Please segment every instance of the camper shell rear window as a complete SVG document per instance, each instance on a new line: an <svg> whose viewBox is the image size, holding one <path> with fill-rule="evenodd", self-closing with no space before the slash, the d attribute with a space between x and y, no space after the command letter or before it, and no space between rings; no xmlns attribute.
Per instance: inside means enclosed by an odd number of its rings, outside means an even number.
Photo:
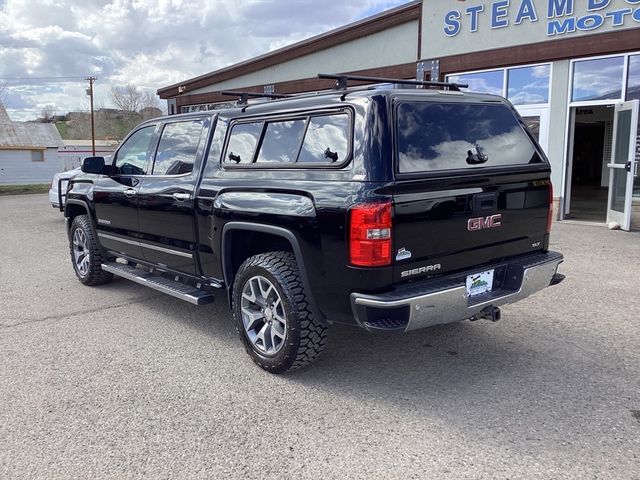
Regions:
<svg viewBox="0 0 640 480"><path fill-rule="evenodd" d="M399 173L413 173L512 166L541 163L546 162L538 151L532 139L512 109L503 104L489 103L440 103L424 101L402 101L395 106L398 169Z"/></svg>

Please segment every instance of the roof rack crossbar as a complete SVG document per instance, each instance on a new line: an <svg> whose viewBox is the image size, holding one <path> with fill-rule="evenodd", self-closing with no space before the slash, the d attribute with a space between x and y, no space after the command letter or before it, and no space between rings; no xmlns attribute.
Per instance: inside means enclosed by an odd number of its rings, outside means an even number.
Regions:
<svg viewBox="0 0 640 480"><path fill-rule="evenodd" d="M264 98L277 99L288 98L292 96L287 94L262 93L254 92L229 91L220 91L220 95L233 96L237 96L239 100L239 104L246 105L248 104L248 98Z"/></svg>
<svg viewBox="0 0 640 480"><path fill-rule="evenodd" d="M463 84L434 81L427 81L400 79L381 77L374 77L343 74L324 74L320 73L316 78L323 79L335 79L336 83L334 87L337 90L343 90L347 88L349 80L376 83L387 83L402 84L433 87L442 87L449 90L460 91L460 88L467 88L468 84Z"/></svg>

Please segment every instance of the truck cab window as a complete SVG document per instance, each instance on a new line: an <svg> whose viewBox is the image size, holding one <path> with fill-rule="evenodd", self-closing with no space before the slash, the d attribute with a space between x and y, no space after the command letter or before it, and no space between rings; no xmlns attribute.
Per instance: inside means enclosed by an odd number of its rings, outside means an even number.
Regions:
<svg viewBox="0 0 640 480"><path fill-rule="evenodd" d="M123 144L117 152L115 162L115 166L120 174L125 175L145 175L147 172L147 163L149 154L149 150L154 133L155 125L149 125L138 130L129 137Z"/></svg>

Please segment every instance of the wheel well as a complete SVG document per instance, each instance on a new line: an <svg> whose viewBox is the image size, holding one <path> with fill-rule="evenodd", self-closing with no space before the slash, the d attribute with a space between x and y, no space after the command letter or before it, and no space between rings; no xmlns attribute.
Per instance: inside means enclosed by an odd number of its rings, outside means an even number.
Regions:
<svg viewBox="0 0 640 480"><path fill-rule="evenodd" d="M233 230L227 233L224 240L229 247L226 258L229 278L231 283L241 265L246 259L258 254L276 251L286 251L294 253L291 243L285 238L279 235L256 231L246 230Z"/></svg>
<svg viewBox="0 0 640 480"><path fill-rule="evenodd" d="M236 275L240 267L245 260L255 255L275 251L285 251L295 253L289 240L282 236L275 234L258 231L241 229L236 229L226 232L223 241L225 243L224 254L224 270L225 280L228 287L229 305L231 305L233 283Z"/></svg>
<svg viewBox="0 0 640 480"><path fill-rule="evenodd" d="M75 217L80 215L84 215L89 213L85 207L81 205L75 204L67 204L65 211L65 216L69 219L68 224L69 228Z"/></svg>

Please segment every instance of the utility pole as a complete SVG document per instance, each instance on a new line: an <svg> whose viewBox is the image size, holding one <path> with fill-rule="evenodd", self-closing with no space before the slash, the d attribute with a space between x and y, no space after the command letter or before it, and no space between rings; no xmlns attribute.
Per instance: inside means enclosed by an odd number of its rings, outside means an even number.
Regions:
<svg viewBox="0 0 640 480"><path fill-rule="evenodd" d="M94 82L98 79L96 78L98 77L90 76L85 78L89 83L89 87L86 91L87 95L90 96L90 102L91 124L91 129L92 151L92 155L94 156L96 155L95 142L95 132L94 119L93 86Z"/></svg>

